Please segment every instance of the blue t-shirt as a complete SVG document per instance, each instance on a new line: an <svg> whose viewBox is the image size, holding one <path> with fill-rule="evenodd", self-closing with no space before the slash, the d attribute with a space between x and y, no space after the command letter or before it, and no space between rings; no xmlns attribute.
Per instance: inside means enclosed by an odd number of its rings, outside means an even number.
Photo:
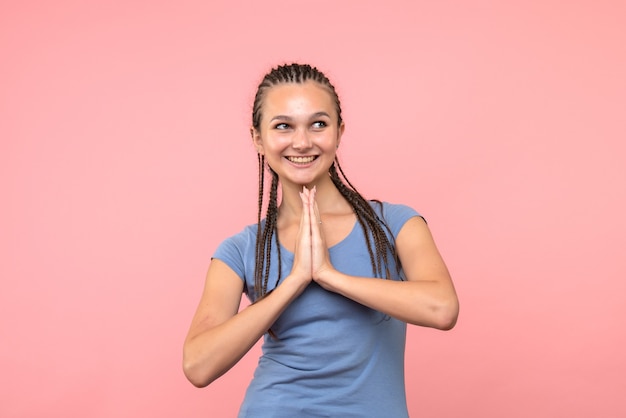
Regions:
<svg viewBox="0 0 626 418"><path fill-rule="evenodd" d="M239 413L239 417L268 418L343 417L408 417L404 383L404 352L406 336L406 324L335 293L326 290L313 282L285 310L271 328L278 338L265 334L259 362ZM225 240L213 255L227 264L244 280L247 295L252 302L256 299L254 288L255 247L257 228L256 224L247 227L241 232ZM338 271L354 276L374 277L363 231L359 223L355 221L355 226L346 238L328 249L331 262ZM419 214L408 206L371 202L372 206L380 218L385 221L395 238L406 221ZM281 247L282 279L291 271L294 254ZM274 288L278 262L274 242L268 291ZM391 258L389 270L392 280L402 280Z"/></svg>

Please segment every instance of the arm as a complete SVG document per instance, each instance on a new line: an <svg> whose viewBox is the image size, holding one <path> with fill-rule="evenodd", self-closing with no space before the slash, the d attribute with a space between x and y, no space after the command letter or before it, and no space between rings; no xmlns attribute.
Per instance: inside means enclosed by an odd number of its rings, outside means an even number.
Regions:
<svg viewBox="0 0 626 418"><path fill-rule="evenodd" d="M303 211L297 242L294 264L291 272L276 289L255 303L238 312L243 288L243 281L233 270L220 260L216 259L212 261L207 274L204 291L184 343L183 354L183 369L186 376L191 383L198 387L206 386L226 372L240 360L272 325L288 305L304 290L311 280L311 249L309 212Z"/></svg>
<svg viewBox="0 0 626 418"><path fill-rule="evenodd" d="M212 260L208 273L203 294L184 344L183 355L183 369L186 376L191 383L198 387L206 386L226 372L240 360L272 325L286 307L304 288L288 276L285 281L266 297L254 304L250 305L238 313L244 282L226 264L219 260Z"/></svg>
<svg viewBox="0 0 626 418"><path fill-rule="evenodd" d="M407 221L400 231L396 240L396 249L408 281L402 282L350 276L339 272L327 264L314 279L326 289L340 294L367 306L409 323L446 330L453 328L457 319L459 307L458 301L451 278L443 260L437 249L429 229L422 218L414 217ZM322 233L313 231L314 248L316 240L315 236Z"/></svg>

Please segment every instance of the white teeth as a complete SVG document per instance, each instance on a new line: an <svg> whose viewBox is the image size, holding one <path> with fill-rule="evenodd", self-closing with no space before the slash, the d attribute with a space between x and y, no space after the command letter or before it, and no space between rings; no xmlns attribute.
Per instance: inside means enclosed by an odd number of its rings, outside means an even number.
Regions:
<svg viewBox="0 0 626 418"><path fill-rule="evenodd" d="M314 156L310 156L308 157L287 157L288 160L292 162L301 164L308 163L312 162L315 158Z"/></svg>

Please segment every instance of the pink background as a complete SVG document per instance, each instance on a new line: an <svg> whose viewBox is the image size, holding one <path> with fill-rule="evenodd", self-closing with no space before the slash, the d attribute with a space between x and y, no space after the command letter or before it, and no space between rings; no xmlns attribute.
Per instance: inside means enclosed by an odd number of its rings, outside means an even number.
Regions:
<svg viewBox="0 0 626 418"><path fill-rule="evenodd" d="M294 60L311 62L327 72L341 94L347 127L339 153L349 177L366 196L412 205L426 216L455 280L463 308L457 327L449 333L410 327L407 351L407 392L413 417L625 417L626 267L626 5L620 1L320 1L220 2L3 1L0 7L0 277L0 417L234 417L256 361L258 347L228 374L205 390L194 389L181 371L181 345L200 295L209 258L220 241L256 219L256 158L247 133L254 87L269 66Z"/></svg>

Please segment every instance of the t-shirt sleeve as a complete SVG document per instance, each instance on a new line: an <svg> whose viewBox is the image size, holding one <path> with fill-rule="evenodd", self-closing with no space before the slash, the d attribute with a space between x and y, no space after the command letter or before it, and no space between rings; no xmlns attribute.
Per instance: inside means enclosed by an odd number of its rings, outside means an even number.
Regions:
<svg viewBox="0 0 626 418"><path fill-rule="evenodd" d="M392 204L383 202L382 213L383 218L389 227L394 237L396 237L406 222L410 219L417 216L423 218L416 210L408 206L401 204Z"/></svg>
<svg viewBox="0 0 626 418"><path fill-rule="evenodd" d="M245 266L242 252L244 249L241 244L241 236L236 235L226 239L221 243L213 254L212 259L218 259L227 264L241 279L245 281Z"/></svg>

